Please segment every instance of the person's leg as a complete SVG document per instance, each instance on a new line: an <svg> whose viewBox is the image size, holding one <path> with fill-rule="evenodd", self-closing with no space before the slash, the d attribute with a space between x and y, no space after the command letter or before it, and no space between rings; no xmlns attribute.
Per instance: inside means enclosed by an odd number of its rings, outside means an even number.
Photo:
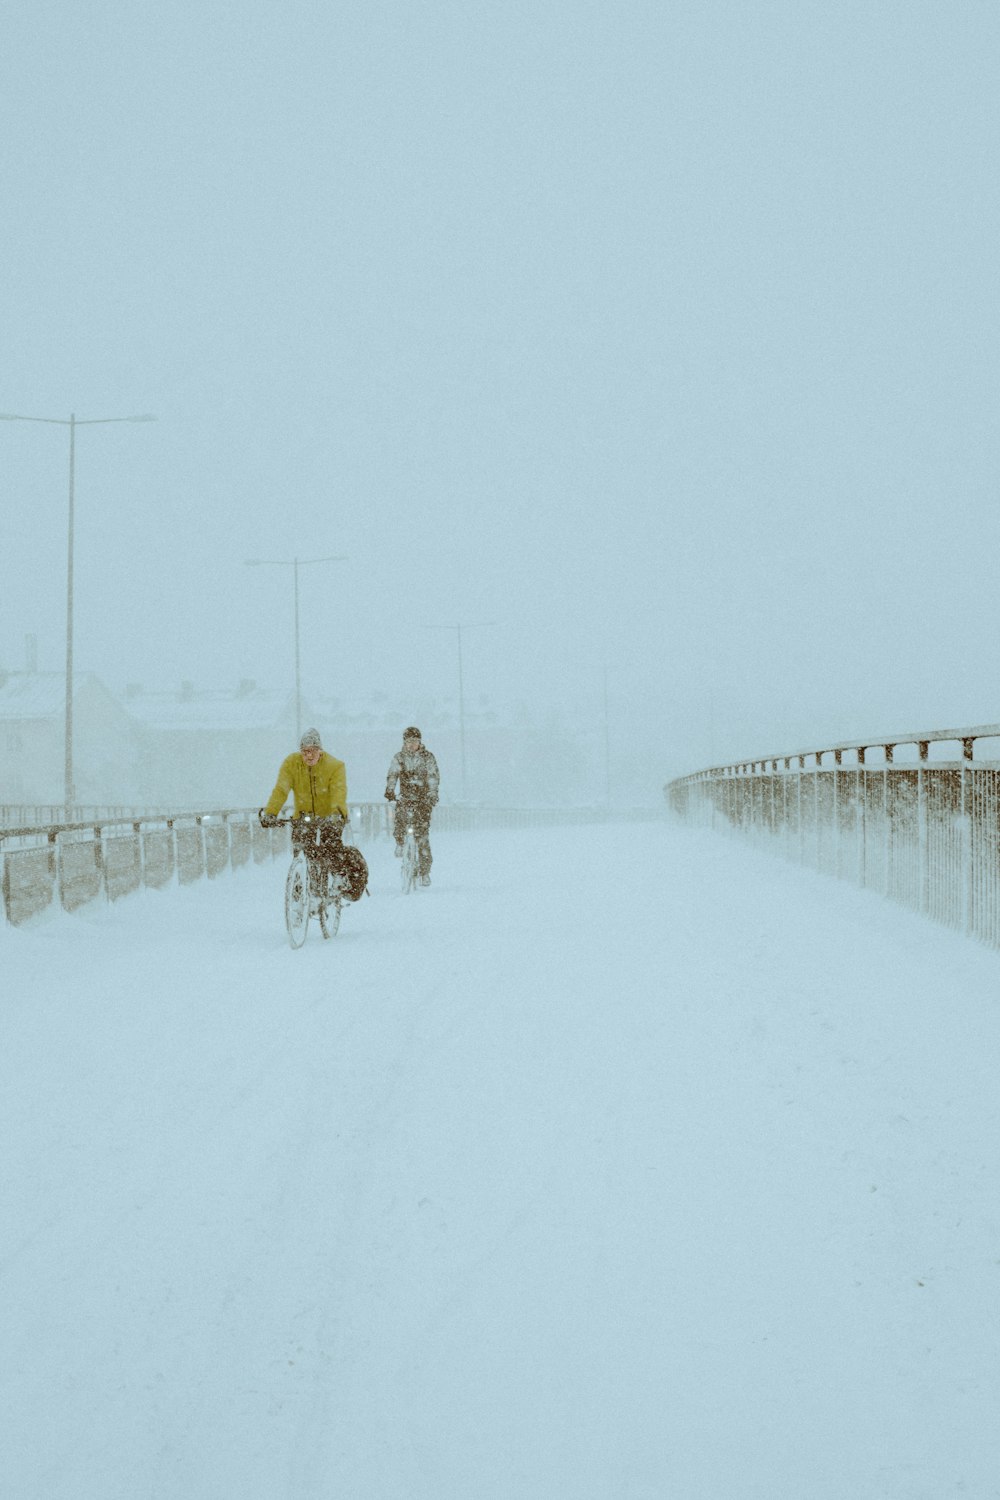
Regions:
<svg viewBox="0 0 1000 1500"><path fill-rule="evenodd" d="M315 896L319 895L322 875L317 846L317 830L311 825L296 819L292 825L291 833L293 849L305 855L309 871L311 895Z"/></svg>
<svg viewBox="0 0 1000 1500"><path fill-rule="evenodd" d="M330 875L340 873L343 862L342 830L334 824L325 823L319 828L318 857L328 889Z"/></svg>
<svg viewBox="0 0 1000 1500"><path fill-rule="evenodd" d="M398 800L394 805L394 836L397 856L401 855L408 821L412 812L411 804L405 804Z"/></svg>
<svg viewBox="0 0 1000 1500"><path fill-rule="evenodd" d="M431 812L429 805L425 804L417 804L414 811L414 829L417 841L419 861L419 874L422 879L429 880L432 863L432 854L429 839L429 831Z"/></svg>

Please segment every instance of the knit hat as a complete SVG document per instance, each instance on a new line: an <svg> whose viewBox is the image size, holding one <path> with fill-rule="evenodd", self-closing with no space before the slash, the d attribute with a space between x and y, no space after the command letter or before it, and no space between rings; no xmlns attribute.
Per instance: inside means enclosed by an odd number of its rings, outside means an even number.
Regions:
<svg viewBox="0 0 1000 1500"><path fill-rule="evenodd" d="M417 728L412 726L405 729L403 736L404 740L412 738L421 739L421 731Z"/></svg>
<svg viewBox="0 0 1000 1500"><path fill-rule="evenodd" d="M302 735L300 741L300 749L304 750L309 749L321 749L321 740L319 732L316 728L308 728Z"/></svg>

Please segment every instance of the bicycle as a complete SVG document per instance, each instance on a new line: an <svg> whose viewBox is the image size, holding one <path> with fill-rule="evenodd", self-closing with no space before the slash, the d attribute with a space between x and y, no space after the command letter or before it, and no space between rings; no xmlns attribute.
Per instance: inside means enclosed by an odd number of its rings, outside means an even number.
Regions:
<svg viewBox="0 0 1000 1500"><path fill-rule="evenodd" d="M317 917L324 940L335 937L338 931L348 883L342 874L327 872L323 863L314 853L311 857L304 846L294 850L285 885L285 920L290 945L297 950L305 941L311 916ZM273 826L312 825L314 820L306 816L298 819L278 818ZM330 820L316 819L316 827Z"/></svg>

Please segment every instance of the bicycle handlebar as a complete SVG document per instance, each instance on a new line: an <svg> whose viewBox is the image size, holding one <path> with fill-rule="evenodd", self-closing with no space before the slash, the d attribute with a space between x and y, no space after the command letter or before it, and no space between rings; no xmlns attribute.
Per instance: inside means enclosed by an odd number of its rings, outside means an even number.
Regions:
<svg viewBox="0 0 1000 1500"><path fill-rule="evenodd" d="M318 826L327 823L337 823L347 827L350 818L342 818L338 815L320 816L304 815L300 817L282 817L276 816L273 820L261 826L270 827L304 825L314 825Z"/></svg>

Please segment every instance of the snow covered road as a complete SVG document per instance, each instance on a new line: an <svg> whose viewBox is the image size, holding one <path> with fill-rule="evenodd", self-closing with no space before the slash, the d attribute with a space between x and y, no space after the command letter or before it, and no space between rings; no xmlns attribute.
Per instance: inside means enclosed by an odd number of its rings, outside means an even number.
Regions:
<svg viewBox="0 0 1000 1500"><path fill-rule="evenodd" d="M291 952L283 936L283 862L0 931L2 1492L17 1500L713 1500L979 1500L1000 1495L1000 1109L997 1102L1000 957L881 901L705 833L659 825L436 836L433 887L403 898L387 845L370 850L373 896L345 913L339 938Z"/></svg>

